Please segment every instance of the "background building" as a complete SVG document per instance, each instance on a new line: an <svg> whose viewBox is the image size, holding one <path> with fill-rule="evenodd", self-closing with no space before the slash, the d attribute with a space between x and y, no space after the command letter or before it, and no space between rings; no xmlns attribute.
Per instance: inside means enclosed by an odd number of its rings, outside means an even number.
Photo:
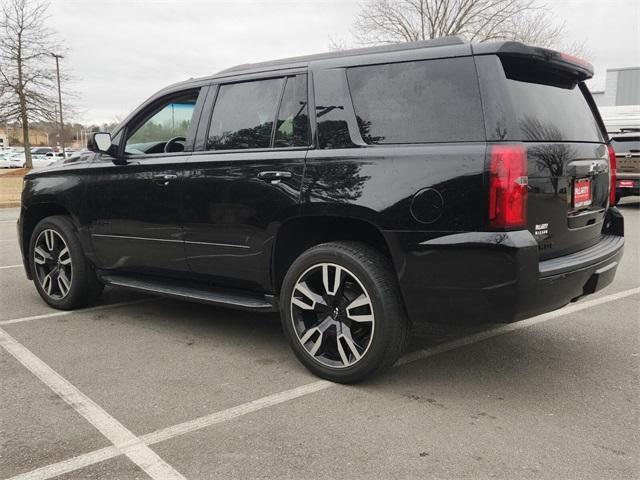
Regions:
<svg viewBox="0 0 640 480"><path fill-rule="evenodd" d="M23 139L23 133L21 127L9 124L0 126L0 147L15 146L22 145ZM29 131L29 139L32 146L45 146L49 144L49 133L37 129L31 128Z"/></svg>
<svg viewBox="0 0 640 480"><path fill-rule="evenodd" d="M627 67L607 70L605 86L604 91L592 91L593 97L599 109L604 122L609 132L615 132L625 128L640 128L640 67Z"/></svg>

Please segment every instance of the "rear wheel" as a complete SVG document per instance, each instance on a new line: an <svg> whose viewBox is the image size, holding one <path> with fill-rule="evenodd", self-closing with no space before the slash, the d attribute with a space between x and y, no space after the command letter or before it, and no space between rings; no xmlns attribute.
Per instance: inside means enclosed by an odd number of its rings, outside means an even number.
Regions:
<svg viewBox="0 0 640 480"><path fill-rule="evenodd" d="M31 238L29 249L30 266L33 280L40 295L48 304L56 308L68 310L84 306L96 300L104 288L98 280L93 270L85 258L83 250L69 219L64 216L56 216L43 219L36 225Z"/></svg>
<svg viewBox="0 0 640 480"><path fill-rule="evenodd" d="M402 352L408 335L408 323L400 297L394 273L389 261L375 249L357 242L333 242L316 246L303 253L291 266L284 280L281 298L281 316L283 328L296 355L303 364L316 375L336 382L349 383L360 381L393 364Z"/></svg>

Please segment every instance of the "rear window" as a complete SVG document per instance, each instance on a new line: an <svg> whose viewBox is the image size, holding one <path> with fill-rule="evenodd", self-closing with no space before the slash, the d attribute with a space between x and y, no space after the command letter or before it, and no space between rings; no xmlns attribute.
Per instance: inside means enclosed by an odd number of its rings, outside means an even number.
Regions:
<svg viewBox="0 0 640 480"><path fill-rule="evenodd" d="M477 141L485 140L484 126L477 77L472 57L451 58L349 68L347 72L349 86L362 138L369 144L388 144Z"/></svg>
<svg viewBox="0 0 640 480"><path fill-rule="evenodd" d="M538 65L510 64L503 62L507 79L507 86L509 95L515 110L522 140L527 141L555 141L600 142L604 141L601 131L587 100L581 84L565 83L551 73L547 75Z"/></svg>
<svg viewBox="0 0 640 480"><path fill-rule="evenodd" d="M627 153L640 153L640 137L614 137L611 142L614 149L616 153L626 154Z"/></svg>

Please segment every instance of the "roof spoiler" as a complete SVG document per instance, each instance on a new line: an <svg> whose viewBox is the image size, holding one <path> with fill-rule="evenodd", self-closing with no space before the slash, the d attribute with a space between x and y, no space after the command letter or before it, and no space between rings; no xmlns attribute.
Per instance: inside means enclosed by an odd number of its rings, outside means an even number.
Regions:
<svg viewBox="0 0 640 480"><path fill-rule="evenodd" d="M471 45L475 55L492 54L496 54L501 57L517 57L523 59L528 59L535 62L543 62L547 65L571 72L575 76L577 81L583 81L593 77L594 69L592 65L588 62L572 55L545 48L529 46L519 42L508 41L504 42L490 42Z"/></svg>

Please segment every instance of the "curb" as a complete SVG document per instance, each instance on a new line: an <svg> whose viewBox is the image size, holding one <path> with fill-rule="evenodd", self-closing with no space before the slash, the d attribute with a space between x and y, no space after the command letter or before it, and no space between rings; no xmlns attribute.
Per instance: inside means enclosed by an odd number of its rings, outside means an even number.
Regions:
<svg viewBox="0 0 640 480"><path fill-rule="evenodd" d="M9 208L20 207L21 204L20 201L14 201L12 202L0 202L0 208Z"/></svg>

